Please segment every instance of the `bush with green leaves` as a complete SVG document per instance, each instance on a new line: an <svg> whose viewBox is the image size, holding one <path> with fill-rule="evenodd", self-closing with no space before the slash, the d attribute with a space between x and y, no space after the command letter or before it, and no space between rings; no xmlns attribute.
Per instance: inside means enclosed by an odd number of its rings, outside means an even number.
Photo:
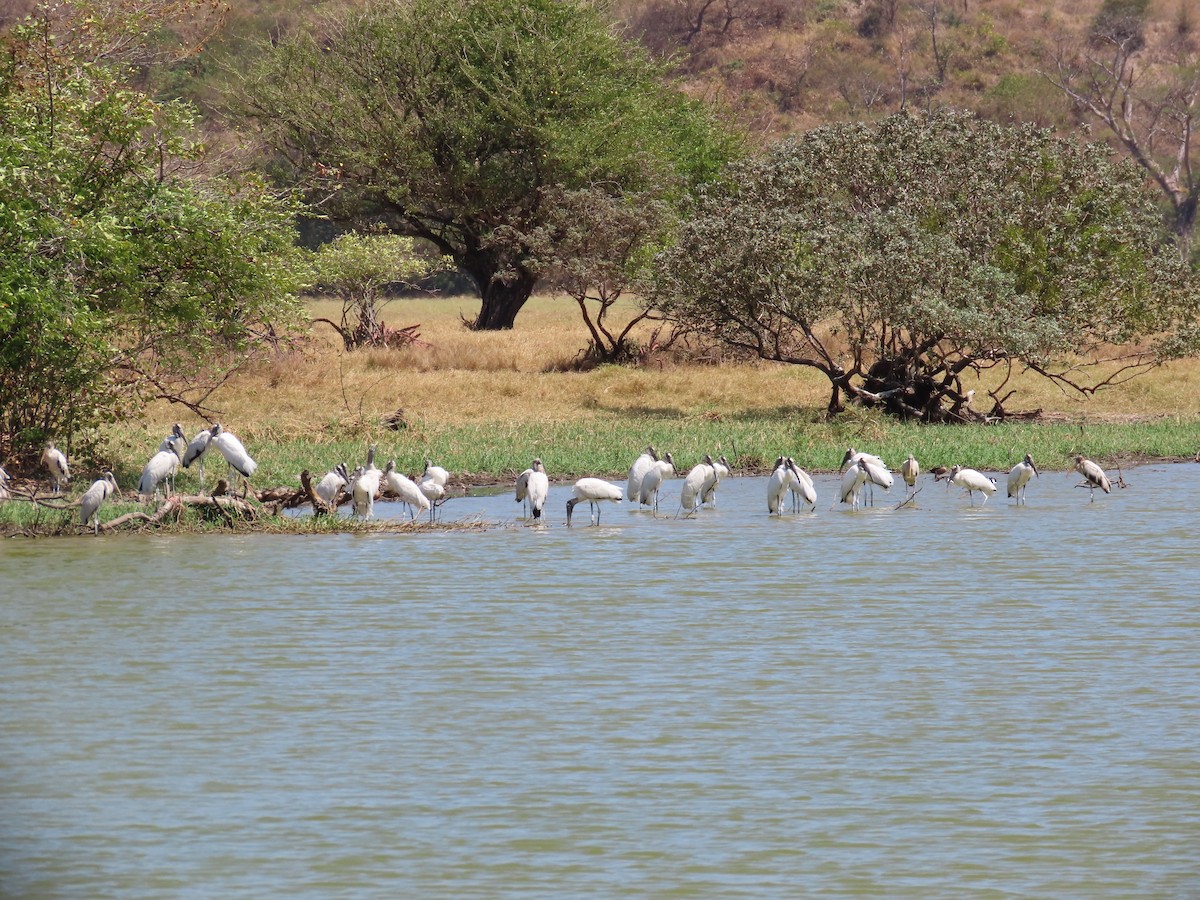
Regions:
<svg viewBox="0 0 1200 900"><path fill-rule="evenodd" d="M1200 350L1200 290L1162 226L1162 220L1135 166L1114 160L1106 147L1061 139L1034 127L1009 127L983 122L965 113L895 115L879 122L822 127L777 145L761 158L733 165L720 185L705 192L671 248L659 256L653 302L679 322L764 359L816 368L831 384L830 412L839 411L846 395L906 417L930 421L962 421L966 375L997 366L1029 369L1083 395L1148 370L1165 360ZM1009 393L1003 385L993 392L993 416L1002 416Z"/></svg>
<svg viewBox="0 0 1200 900"><path fill-rule="evenodd" d="M149 398L171 398L200 411L212 388L255 347L279 338L302 315L292 290L297 286L292 204L281 202L259 179L199 177L193 169L203 155L189 107L156 101L129 87L118 70L90 61L87 46L62 46L44 23L26 22L5 36L0 74L0 454L28 459L48 436L64 445L98 425L130 414Z"/></svg>

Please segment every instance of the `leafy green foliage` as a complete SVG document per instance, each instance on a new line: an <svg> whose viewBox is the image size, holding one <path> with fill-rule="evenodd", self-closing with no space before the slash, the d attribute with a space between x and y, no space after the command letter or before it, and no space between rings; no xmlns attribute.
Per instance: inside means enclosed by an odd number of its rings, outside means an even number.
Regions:
<svg viewBox="0 0 1200 900"><path fill-rule="evenodd" d="M1171 356L1197 351L1199 293L1175 249L1161 237L1161 221L1132 165L1114 163L1105 147L1064 141L1033 127L1011 128L980 122L963 113L927 117L893 116L877 124L824 127L776 146L765 158L732 167L724 184L706 193L675 245L660 257L656 303L681 322L763 358L815 367L832 382L831 411L840 409L842 391L903 415L934 421L963 419L962 373L996 365L1024 365L1084 394L1142 371ZM1089 382L1085 371L1106 362L1103 375ZM993 415L1003 415L1003 397L996 391Z"/></svg>
<svg viewBox="0 0 1200 900"><path fill-rule="evenodd" d="M315 283L341 297L343 305L340 323L324 320L339 332L347 350L368 346L383 346L389 344L389 336L406 332L389 331L379 316L386 303L384 291L389 285L411 285L439 268L438 261L414 255L413 239L394 235L345 233L314 252L312 261Z"/></svg>
<svg viewBox="0 0 1200 900"><path fill-rule="evenodd" d="M427 238L474 279L483 300L476 328L509 328L539 278L524 237L545 222L545 191L611 184L628 191L664 184L676 196L712 176L734 151L734 143L703 108L662 85L660 69L609 31L593 6L580 0L414 0L410 3L375 2L281 42L248 76L249 112L263 124L269 140L314 190L341 201L329 207L347 219L382 218L397 232Z"/></svg>
<svg viewBox="0 0 1200 900"><path fill-rule="evenodd" d="M148 397L171 397L195 407L245 351L299 316L291 296L291 208L277 201L260 181L189 178L185 167L201 157L190 111L183 106L157 103L123 84L118 73L88 60L87 47L61 48L47 27L34 23L15 29L7 40L4 71L0 72L0 448L18 456L35 448L49 435L66 437L128 413Z"/></svg>

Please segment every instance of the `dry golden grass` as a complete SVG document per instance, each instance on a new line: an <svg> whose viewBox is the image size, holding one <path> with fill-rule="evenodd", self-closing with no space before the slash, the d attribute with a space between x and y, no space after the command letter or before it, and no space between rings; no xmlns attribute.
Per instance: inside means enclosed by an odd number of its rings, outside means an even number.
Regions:
<svg viewBox="0 0 1200 900"><path fill-rule="evenodd" d="M478 303L468 298L397 300L385 307L384 318L392 326L420 325L420 337L428 346L346 353L329 327L318 324L304 347L240 373L210 399L230 427L255 438L334 440L357 434L369 437L385 417L402 408L411 430L465 423L575 422L641 414L671 419L774 416L805 409L823 410L829 395L824 377L810 370L759 362L726 362L719 365L686 365L668 358L652 359L647 368L602 367L586 372L546 371L576 356L587 344L587 333L573 300L541 295L529 302L509 332L471 332L461 322L476 313ZM1094 421L1171 416L1200 419L1200 361L1183 361L1087 400L1071 396L1036 376L1019 376L1011 382L1020 392L1006 404L1010 411L1036 409ZM162 402L147 409L145 429L155 436L181 417L179 411ZM312 315L335 318L339 308L326 300L312 303ZM1000 376L989 372L976 386L981 398Z"/></svg>

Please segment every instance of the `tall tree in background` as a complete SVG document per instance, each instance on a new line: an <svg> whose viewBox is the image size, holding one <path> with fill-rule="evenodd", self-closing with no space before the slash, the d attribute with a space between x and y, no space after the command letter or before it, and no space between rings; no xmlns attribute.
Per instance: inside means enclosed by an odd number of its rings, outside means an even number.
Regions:
<svg viewBox="0 0 1200 900"><path fill-rule="evenodd" d="M608 183L618 192L643 190L647 185L671 184L677 194L712 177L733 151L733 140L716 126L709 113L663 83L660 70L641 53L616 38L591 4L580 0L377 0L281 41L246 78L246 107L296 176L306 181L330 214L349 221L383 221L399 233L427 239L471 276L481 295L481 310L472 324L479 329L509 329L541 275L527 237L546 222L548 192Z"/></svg>

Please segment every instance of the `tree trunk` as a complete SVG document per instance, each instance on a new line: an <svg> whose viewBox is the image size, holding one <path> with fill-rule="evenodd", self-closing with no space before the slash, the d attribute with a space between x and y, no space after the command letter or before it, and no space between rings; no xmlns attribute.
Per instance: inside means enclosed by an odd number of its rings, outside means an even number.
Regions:
<svg viewBox="0 0 1200 900"><path fill-rule="evenodd" d="M537 279L530 275L525 274L509 283L494 281L482 292L482 301L480 313L471 326L474 330L498 330L509 329L513 327L516 315L531 295Z"/></svg>
<svg viewBox="0 0 1200 900"><path fill-rule="evenodd" d="M479 315L469 326L475 330L497 330L512 329L516 315L531 295L538 280L537 276L519 264L513 264L500 252L479 250L463 254L456 261L473 279L481 295L481 307Z"/></svg>

